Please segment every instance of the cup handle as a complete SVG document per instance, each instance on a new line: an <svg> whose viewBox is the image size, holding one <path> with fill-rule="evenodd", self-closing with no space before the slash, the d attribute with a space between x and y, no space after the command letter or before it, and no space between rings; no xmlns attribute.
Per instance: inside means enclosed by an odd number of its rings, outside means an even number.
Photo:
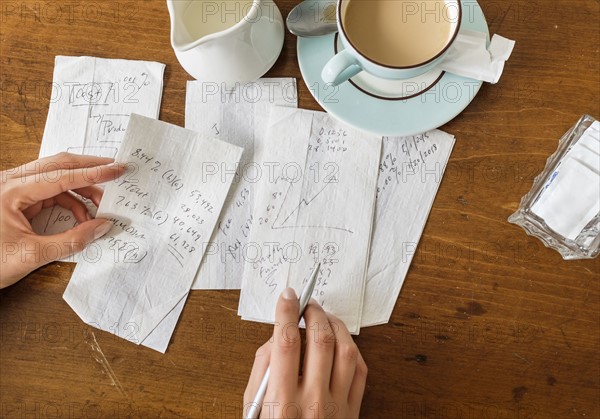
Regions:
<svg viewBox="0 0 600 419"><path fill-rule="evenodd" d="M329 60L323 69L321 75L323 81L334 86L337 86L362 71L362 69L358 61L347 49L337 54Z"/></svg>

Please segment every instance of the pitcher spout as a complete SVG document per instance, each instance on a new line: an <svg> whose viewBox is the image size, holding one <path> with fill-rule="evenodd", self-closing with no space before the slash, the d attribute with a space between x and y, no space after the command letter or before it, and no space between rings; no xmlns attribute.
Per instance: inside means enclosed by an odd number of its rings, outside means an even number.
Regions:
<svg viewBox="0 0 600 419"><path fill-rule="evenodd" d="M264 75L274 63L281 52L284 35L284 25L282 16L276 5L270 0L167 0L167 5L170 16L171 30L171 43L178 61L191 76L198 80L216 82L248 83Z"/></svg>
<svg viewBox="0 0 600 419"><path fill-rule="evenodd" d="M167 5L170 18L170 24L171 26L170 35L172 47L177 51L183 52L193 48L200 43L203 39L193 38L186 26L184 18L186 10L189 6L189 2L177 0L167 0Z"/></svg>
<svg viewBox="0 0 600 419"><path fill-rule="evenodd" d="M171 30L171 44L176 51L184 52L215 39L235 33L261 18L261 0L225 0L218 2L211 0L166 0L170 16Z"/></svg>

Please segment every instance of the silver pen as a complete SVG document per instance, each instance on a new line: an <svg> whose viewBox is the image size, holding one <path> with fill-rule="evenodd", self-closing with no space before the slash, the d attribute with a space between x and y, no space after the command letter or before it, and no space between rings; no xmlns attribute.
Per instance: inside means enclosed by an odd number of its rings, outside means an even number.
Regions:
<svg viewBox="0 0 600 419"><path fill-rule="evenodd" d="M258 389L255 397L244 419L258 419L267 389L270 373L270 367L268 367L265 373ZM320 263L318 263L311 275L307 283L303 289L299 298L299 319L301 319L310 299L315 287L316 281L320 267Z"/></svg>

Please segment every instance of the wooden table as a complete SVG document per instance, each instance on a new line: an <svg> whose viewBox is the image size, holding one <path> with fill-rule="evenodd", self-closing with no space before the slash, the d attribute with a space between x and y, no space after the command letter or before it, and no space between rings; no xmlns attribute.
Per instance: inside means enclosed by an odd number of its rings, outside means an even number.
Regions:
<svg viewBox="0 0 600 419"><path fill-rule="evenodd" d="M371 370L361 414L366 418L600 418L600 260L564 262L559 255L506 221L556 148L559 137L585 113L600 118L599 85L600 5L597 0L480 0L491 30L518 41L499 84L485 85L468 109L441 129L456 135L457 143L393 315L388 325L364 329L356 340ZM236 314L239 291L192 292L165 356L85 326L61 298L74 266L56 262L35 272L19 283L0 292L0 418L157 417L240 418L243 393L257 347L270 336L270 326L241 321ZM160 61L167 64L160 119L180 125L184 123L185 83L189 78L178 63L170 46L168 16L165 1L1 1L1 162L3 170L37 158L47 114L55 55L79 55ZM293 37L287 33L283 53L268 75L298 77L300 107L320 109L301 80ZM278 0L282 13L286 15L297 1Z"/></svg>

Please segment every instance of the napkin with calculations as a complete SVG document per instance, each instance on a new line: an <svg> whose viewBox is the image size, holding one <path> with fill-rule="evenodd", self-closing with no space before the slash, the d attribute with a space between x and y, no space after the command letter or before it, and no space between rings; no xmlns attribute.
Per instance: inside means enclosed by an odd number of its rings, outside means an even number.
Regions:
<svg viewBox="0 0 600 419"><path fill-rule="evenodd" d="M434 130L423 134L407 137L397 138L387 137L383 139L383 143L378 182L376 205L362 316L361 327L371 326L388 322L393 311L405 278L407 274L438 189L441 183L455 140L454 136L439 130Z"/></svg>
<svg viewBox="0 0 600 419"><path fill-rule="evenodd" d="M56 56L51 100L39 155L40 159L62 152L115 158L124 137L130 115L134 113L152 118L158 118L162 94L163 82L164 64L155 62L87 57ZM32 220L32 228L36 233L46 235L55 234L73 227L77 222L69 210L56 206L44 209ZM96 213L96 207L89 201L84 199L92 216ZM80 255L75 255L68 260L78 260Z"/></svg>
<svg viewBox="0 0 600 419"><path fill-rule="evenodd" d="M240 289L244 266L244 260L240 257L241 251L247 244L253 219L252 211L255 197L255 186L263 171L256 163L256 158L265 145L270 107L275 106L297 107L297 95L296 80L292 78L264 78L251 83L226 88L221 84L192 81L187 82L185 127L205 135L242 147L244 151L231 188L216 228L192 287L194 289Z"/></svg>
<svg viewBox="0 0 600 419"><path fill-rule="evenodd" d="M254 218L249 241L252 245L245 254L245 266L238 313L245 319L274 323L276 301L283 289L290 286L300 291L317 263L322 263L313 296L325 309L332 312L343 320L351 333L359 333L368 258L382 139L347 126L325 113L273 106L268 123L267 146L257 161L260 167L273 169L264 172L256 187Z"/></svg>
<svg viewBox="0 0 600 419"><path fill-rule="evenodd" d="M64 294L64 299L84 322L134 342L165 352L178 317L171 314L187 295L227 195L242 149L227 143L206 137L189 130L141 116L132 114L116 160L121 163L126 163L130 169L123 177L107 184L97 215L110 220L114 225L107 234L86 248L82 259L77 265ZM213 171L216 161L222 165L218 172Z"/></svg>

